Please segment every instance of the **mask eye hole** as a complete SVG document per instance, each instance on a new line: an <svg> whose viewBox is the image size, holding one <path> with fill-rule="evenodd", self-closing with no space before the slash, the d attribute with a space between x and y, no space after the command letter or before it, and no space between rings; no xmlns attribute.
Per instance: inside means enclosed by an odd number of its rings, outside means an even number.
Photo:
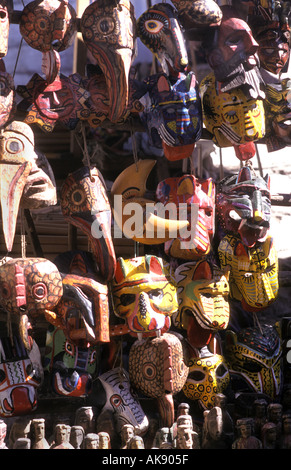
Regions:
<svg viewBox="0 0 291 470"><path fill-rule="evenodd" d="M243 366L243 368L249 372L257 372L257 373L261 371L262 369L261 365L258 364L253 362L247 361L246 361Z"/></svg>
<svg viewBox="0 0 291 470"><path fill-rule="evenodd" d="M223 365L225 364L221 364L217 367L216 372L216 376L220 378L224 376L227 372L227 368Z"/></svg>
<svg viewBox="0 0 291 470"><path fill-rule="evenodd" d="M121 305L126 306L130 305L131 304L135 301L136 297L136 295L134 294L122 294L120 297L120 301Z"/></svg>
<svg viewBox="0 0 291 470"><path fill-rule="evenodd" d="M122 403L122 398L117 394L115 394L111 396L110 401L111 405L115 408L121 407L120 406Z"/></svg>
<svg viewBox="0 0 291 470"><path fill-rule="evenodd" d="M32 289L32 293L35 299L38 300L42 300L47 294L47 288L45 284L43 283L38 283L34 285Z"/></svg>
<svg viewBox="0 0 291 470"><path fill-rule="evenodd" d="M189 379L191 379L196 382L202 382L205 378L205 373L201 372L203 371L195 370L197 371L190 372L188 376Z"/></svg>

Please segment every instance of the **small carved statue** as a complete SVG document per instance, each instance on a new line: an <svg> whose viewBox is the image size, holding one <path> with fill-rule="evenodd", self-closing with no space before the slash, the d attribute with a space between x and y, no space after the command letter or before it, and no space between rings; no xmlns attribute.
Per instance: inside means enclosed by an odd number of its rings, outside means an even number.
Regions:
<svg viewBox="0 0 291 470"><path fill-rule="evenodd" d="M99 438L98 434L94 433L89 433L85 436L84 441L84 448L87 449L98 449L99 447Z"/></svg>
<svg viewBox="0 0 291 470"><path fill-rule="evenodd" d="M263 425L262 430L262 439L263 449L276 449L277 447L277 432L276 425L271 422L267 422Z"/></svg>
<svg viewBox="0 0 291 470"><path fill-rule="evenodd" d="M49 449L50 447L48 442L45 437L45 419L43 418L36 418L31 421L31 428L33 437L32 440L32 444L31 448L34 449Z"/></svg>
<svg viewBox="0 0 291 470"><path fill-rule="evenodd" d="M100 431L102 432L98 432L97 434L99 438L98 450L99 449L110 449L111 447L111 442L109 433Z"/></svg>
<svg viewBox="0 0 291 470"><path fill-rule="evenodd" d="M14 445L16 441L20 438L25 438L23 439L29 438L31 426L31 419L22 416L20 417L19 417L13 422L9 433L8 446L10 449L14 448Z"/></svg>
<svg viewBox="0 0 291 470"><path fill-rule="evenodd" d="M128 449L144 449L144 442L142 437L136 435L131 438L128 444Z"/></svg>
<svg viewBox="0 0 291 470"><path fill-rule="evenodd" d="M280 448L283 449L291 449L291 413L287 413L282 415L282 419L283 427L282 434L280 442Z"/></svg>
<svg viewBox="0 0 291 470"><path fill-rule="evenodd" d="M22 449L27 450L31 448L31 440L29 438L25 438L21 437L23 438L17 438L13 446L13 449Z"/></svg>
<svg viewBox="0 0 291 470"><path fill-rule="evenodd" d="M54 444L49 448L54 449L74 449L73 445L70 444L70 426L69 426L65 424L57 424L55 427L55 444Z"/></svg>
<svg viewBox="0 0 291 470"><path fill-rule="evenodd" d="M8 447L6 445L5 441L7 430L7 424L2 420L0 420L0 449L8 449Z"/></svg>
<svg viewBox="0 0 291 470"><path fill-rule="evenodd" d="M236 425L239 433L239 437L234 441L232 445L232 449L263 449L262 442L252 434L253 430L253 419L249 418L241 418L236 421Z"/></svg>
<svg viewBox="0 0 291 470"><path fill-rule="evenodd" d="M75 425L79 425L83 427L85 435L91 432L94 432L95 426L95 414L92 406L85 406L81 407L76 410L75 419Z"/></svg>
<svg viewBox="0 0 291 470"><path fill-rule="evenodd" d="M135 434L135 430L133 425L129 424L124 424L121 429L121 449L126 449L129 441Z"/></svg>
<svg viewBox="0 0 291 470"><path fill-rule="evenodd" d="M81 449L82 447L85 435L83 427L79 425L73 425L71 428L70 438L70 442L72 446L76 449Z"/></svg>

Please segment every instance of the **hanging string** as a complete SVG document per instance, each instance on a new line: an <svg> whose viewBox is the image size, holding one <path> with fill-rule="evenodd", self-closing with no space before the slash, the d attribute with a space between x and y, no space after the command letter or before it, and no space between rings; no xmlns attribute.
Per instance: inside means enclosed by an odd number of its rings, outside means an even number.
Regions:
<svg viewBox="0 0 291 470"><path fill-rule="evenodd" d="M256 325L259 329L261 334L263 335L263 333L258 317L256 313L257 312L253 312L254 321L255 327Z"/></svg>
<svg viewBox="0 0 291 470"><path fill-rule="evenodd" d="M20 54L23 42L23 38L22 37L19 45L19 46L17 55L14 69L13 73L13 77L14 79L15 75L17 67Z"/></svg>

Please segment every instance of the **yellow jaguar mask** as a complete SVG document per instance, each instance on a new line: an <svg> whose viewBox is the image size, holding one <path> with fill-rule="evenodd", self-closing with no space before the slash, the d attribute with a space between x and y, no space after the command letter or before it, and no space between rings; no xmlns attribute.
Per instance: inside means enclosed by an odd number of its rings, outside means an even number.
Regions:
<svg viewBox="0 0 291 470"><path fill-rule="evenodd" d="M202 408L207 409L212 409L215 405L215 398L218 393L224 393L230 382L230 377L228 367L222 355L215 354L211 356L202 358L191 358L188 364L189 372L186 382L183 388L183 392L186 396L188 398L194 401L198 401Z"/></svg>
<svg viewBox="0 0 291 470"><path fill-rule="evenodd" d="M259 242L249 248L242 244L240 237L228 234L221 241L218 248L218 252L221 268L230 267L230 276L229 280L230 288L230 297L237 300L241 301L243 308L247 311L258 311L264 309L276 299L278 294L278 263L277 252L273 243L273 240L269 235L264 242Z"/></svg>
<svg viewBox="0 0 291 470"><path fill-rule="evenodd" d="M229 292L228 273L225 273L215 265L206 260L196 262L188 262L181 265L175 270L175 278L177 283L179 307L179 314L175 316L174 323L187 330L189 323L189 318L194 316L201 327L205 329L218 330L223 330L228 327L229 317L229 307L228 298Z"/></svg>
<svg viewBox="0 0 291 470"><path fill-rule="evenodd" d="M155 256L145 255L147 256L124 260L122 257L117 260L117 266L114 279L112 283L112 295L114 311L117 316L125 319L131 331L137 333L150 333L156 331L169 329L171 323L170 318L178 309L177 293L174 279L172 279L162 259Z"/></svg>
<svg viewBox="0 0 291 470"><path fill-rule="evenodd" d="M226 92L220 92L218 88L218 82L215 81L215 77L212 72L201 81L200 90L202 98L203 110L203 120L206 128L213 136L214 143L220 147L228 147L234 145L239 145L257 141L265 136L265 117L263 99L255 99L247 98L242 88L235 88Z"/></svg>
<svg viewBox="0 0 291 470"><path fill-rule="evenodd" d="M229 330L226 332L224 356L228 364L232 385L233 392L240 391L260 393L264 393L272 399L278 397L281 387L282 374L281 365L281 358L282 350L280 338L275 328L269 325L262 325L259 327L251 327L242 329L237 334Z"/></svg>

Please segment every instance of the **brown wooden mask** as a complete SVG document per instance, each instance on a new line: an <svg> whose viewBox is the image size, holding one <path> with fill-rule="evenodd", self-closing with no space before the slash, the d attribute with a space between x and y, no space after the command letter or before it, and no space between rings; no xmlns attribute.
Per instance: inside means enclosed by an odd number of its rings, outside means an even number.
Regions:
<svg viewBox="0 0 291 470"><path fill-rule="evenodd" d="M129 97L129 72L132 61L135 55L135 22L134 9L129 0L109 1L97 0L85 9L81 19L81 30L85 44L92 55L97 62L105 76L108 88L110 105L110 112L108 118L114 122L118 121L126 111Z"/></svg>
<svg viewBox="0 0 291 470"><path fill-rule="evenodd" d="M0 129L13 117L15 110L15 89L13 77L5 71L0 71L0 91L1 89L0 98Z"/></svg>
<svg viewBox="0 0 291 470"><path fill-rule="evenodd" d="M76 21L76 13L74 9L68 2L68 0L35 0L26 5L22 12L19 25L20 33L29 46L39 51L44 52L54 49L60 52L68 48L72 43L77 32Z"/></svg>

